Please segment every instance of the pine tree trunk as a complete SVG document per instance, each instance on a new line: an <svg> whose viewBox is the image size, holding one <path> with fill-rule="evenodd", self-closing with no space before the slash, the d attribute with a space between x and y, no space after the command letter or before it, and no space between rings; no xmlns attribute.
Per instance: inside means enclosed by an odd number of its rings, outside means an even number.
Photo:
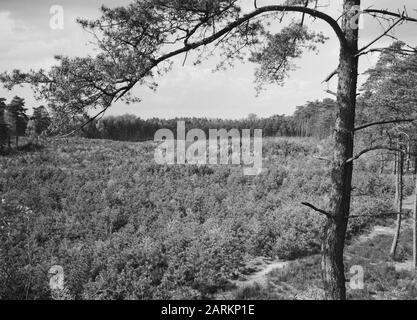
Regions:
<svg viewBox="0 0 417 320"><path fill-rule="evenodd" d="M384 172L385 164L385 160L384 153L381 153L381 157L380 170L379 169L381 176Z"/></svg>
<svg viewBox="0 0 417 320"><path fill-rule="evenodd" d="M398 179L396 180L398 181L397 186L398 190L397 209L399 214L397 216L396 230L390 252L390 257L395 260L401 229L402 220L403 198L403 175L404 155L400 152L398 159L399 157L397 172Z"/></svg>
<svg viewBox="0 0 417 320"><path fill-rule="evenodd" d="M399 169L400 157L398 152L397 151L396 156L395 169L396 167L395 173L396 171L395 178L395 193L394 206L397 207L398 205L398 201L400 194L400 177L398 167Z"/></svg>
<svg viewBox="0 0 417 320"><path fill-rule="evenodd" d="M406 172L409 172L410 170L411 157L410 152L410 141L408 141L407 150L406 166Z"/></svg>
<svg viewBox="0 0 417 320"><path fill-rule="evenodd" d="M338 115L335 128L334 139L335 144L334 157L331 170L331 189L329 205L330 213L334 216L327 219L322 244L322 273L326 300L346 300L345 275L343 256L348 220L350 209L352 180L353 162L347 160L353 157L354 132L358 70L358 59L355 55L358 48L358 28L352 27L355 13L352 8L360 5L360 0L344 0L344 10L345 14L342 21L342 28L347 39L348 47L342 47L340 52L339 79L337 96L338 108Z"/></svg>
<svg viewBox="0 0 417 320"><path fill-rule="evenodd" d="M417 272L417 173L415 176L415 195L414 210L413 233L413 256L414 268Z"/></svg>

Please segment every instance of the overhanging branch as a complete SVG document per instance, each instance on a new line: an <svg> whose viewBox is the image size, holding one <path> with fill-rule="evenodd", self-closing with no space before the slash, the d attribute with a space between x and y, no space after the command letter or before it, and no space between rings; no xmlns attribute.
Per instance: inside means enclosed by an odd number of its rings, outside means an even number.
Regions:
<svg viewBox="0 0 417 320"><path fill-rule="evenodd" d="M333 29L337 36L342 47L350 48L343 31L335 19L325 13L318 10L303 6L279 5L271 5L258 8L250 13L244 15L240 18L229 24L217 32L199 41L192 43L186 43L183 47L163 55L160 57L152 61L148 68L146 68L140 75L146 75L155 67L161 63L171 58L197 48L210 44L246 22L262 14L270 12L285 12L302 13L324 21ZM131 83L121 94L115 97L117 101L133 88L139 80L136 80Z"/></svg>
<svg viewBox="0 0 417 320"><path fill-rule="evenodd" d="M97 119L101 116L105 114L105 113L109 107L108 105L107 107L102 110L92 117L90 118L79 127L67 134L60 136L60 138L65 138L70 136L80 131L87 126Z"/></svg>
<svg viewBox="0 0 417 320"><path fill-rule="evenodd" d="M370 14L375 16L379 14L379 15L392 17L401 18L406 21L415 22L417 22L417 19L415 18L410 17L404 13L397 13L386 10L372 9L365 9L361 11L364 13Z"/></svg>

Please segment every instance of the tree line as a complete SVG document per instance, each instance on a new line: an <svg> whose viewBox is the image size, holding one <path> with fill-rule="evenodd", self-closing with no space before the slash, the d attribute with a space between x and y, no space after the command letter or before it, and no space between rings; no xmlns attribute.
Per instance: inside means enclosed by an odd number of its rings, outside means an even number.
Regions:
<svg viewBox="0 0 417 320"><path fill-rule="evenodd" d="M0 151L6 147L11 148L13 138L16 148L19 144L19 137L25 136L38 137L43 134L46 133L51 123L51 119L47 108L43 106L35 107L31 116L28 116L27 111L29 110L25 106L25 100L19 96L15 96L9 103L6 103L6 99L0 97Z"/></svg>
<svg viewBox="0 0 417 320"><path fill-rule="evenodd" d="M298 106L295 113L291 116L283 115L276 115L269 117L261 118L254 114L250 114L247 118L233 120L216 118L199 118L195 117L167 119L156 118L144 119L137 116L128 114L117 116L109 116L99 120L94 120L80 132L83 137L97 139L106 139L120 141L142 141L153 140L156 132L160 129L168 129L175 133L178 121L185 121L187 130L194 129L202 129L208 137L209 129L224 129L228 130L235 129L241 130L246 129L262 129L264 137L286 136L284 137L313 137L324 138L331 135L336 117L336 102L331 99L325 99L322 101L309 102L302 106Z"/></svg>
<svg viewBox="0 0 417 320"><path fill-rule="evenodd" d="M176 133L177 121L185 121L187 130L194 129L201 129L208 135L210 129L224 129L228 130L235 129L241 130L246 129L262 129L264 137L284 136L289 137L311 137L324 138L331 135L336 117L336 101L331 99L317 100L298 107L292 116L282 115L275 115L270 117L262 118L253 113L242 119L200 118L194 117L167 119L155 118L143 119L135 115L127 114L119 116L108 116L101 119L93 120L84 127L83 123L88 122L88 116L77 116L72 118L65 128L52 126L55 121L53 113L47 110L54 108L42 106L35 107L31 116L28 115L24 99L16 95L8 104L4 98L0 98L0 148L11 147L14 139L14 144L18 147L20 137L24 136L31 137L38 137L42 135L50 135L68 133L67 131L81 129L74 133L81 137L95 139L105 139L119 141L142 141L153 140L156 132L160 129L169 129Z"/></svg>

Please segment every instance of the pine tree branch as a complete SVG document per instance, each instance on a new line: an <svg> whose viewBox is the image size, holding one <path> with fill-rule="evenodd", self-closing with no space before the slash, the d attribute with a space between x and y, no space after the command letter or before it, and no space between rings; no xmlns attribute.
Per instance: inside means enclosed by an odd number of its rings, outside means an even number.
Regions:
<svg viewBox="0 0 417 320"><path fill-rule="evenodd" d="M318 208L311 204L306 202L302 202L301 204L308 207L309 208L313 210L326 216L327 218L332 219L333 219L333 215L330 213Z"/></svg>
<svg viewBox="0 0 417 320"><path fill-rule="evenodd" d="M375 16L378 14L383 16L387 16L392 17L401 18L406 21L415 22L417 22L417 19L415 18L410 17L403 12L404 13L397 13L386 10L372 9L365 9L361 11L364 13L366 13Z"/></svg>
<svg viewBox="0 0 417 320"><path fill-rule="evenodd" d="M405 20L403 19L405 18L401 17L393 24L381 35L362 48L358 50L357 55L356 53L355 57L359 57L361 54L363 52L381 39L385 36L393 29L399 24Z"/></svg>
<svg viewBox="0 0 417 320"><path fill-rule="evenodd" d="M368 128L372 126L387 124L398 123L410 123L416 121L417 119L395 119L393 120L381 121L364 124L354 129L355 132L358 131Z"/></svg>
<svg viewBox="0 0 417 320"><path fill-rule="evenodd" d="M363 150L356 155L346 161L346 163L350 163L358 159L367 153L374 151L381 150L385 150L399 152L404 153L404 150L400 149L401 148L396 148L388 146L374 146L376 147L371 147Z"/></svg>
<svg viewBox="0 0 417 320"><path fill-rule="evenodd" d="M155 67L161 63L173 57L212 43L236 28L248 21L262 14L272 12L283 12L287 13L291 12L296 13L296 12L306 14L310 16L324 21L333 29L339 40L341 46L345 48L350 48L344 33L337 21L325 13L318 10L303 6L279 5L269 5L257 9L230 23L222 29L205 38L193 43L186 43L183 47L163 55L158 58L153 60L151 64L140 74L139 78L147 74ZM138 79L131 82L115 99L115 102L119 100L133 88L139 80Z"/></svg>
<svg viewBox="0 0 417 320"><path fill-rule="evenodd" d="M332 78L338 74L339 70L339 68L336 69L326 77L322 83L329 82Z"/></svg>
<svg viewBox="0 0 417 320"><path fill-rule="evenodd" d="M404 212L390 212L377 214L359 215L352 215L348 217L350 218L354 218L369 217L373 217L377 218L382 217L386 217L402 215L407 215L409 214L411 210L404 210Z"/></svg>

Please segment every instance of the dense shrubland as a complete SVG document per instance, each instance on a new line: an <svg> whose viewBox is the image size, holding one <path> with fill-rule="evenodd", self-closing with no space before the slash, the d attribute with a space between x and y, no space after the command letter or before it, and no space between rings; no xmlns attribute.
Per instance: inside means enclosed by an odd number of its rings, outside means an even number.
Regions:
<svg viewBox="0 0 417 320"><path fill-rule="evenodd" d="M313 158L328 154L332 147L325 141L320 143L312 139L269 139L264 142L264 173L255 177L244 176L240 167L232 166L160 166L153 161L154 143L118 143L102 140L71 139L67 140L53 140L42 149L17 151L0 159L0 284L0 298L34 299L51 298L48 282L48 269L57 263L65 269L66 298L83 299L146 299L197 298L208 297L229 285L228 281L237 277L243 261L258 256L279 257L283 259L294 259L319 252L321 227L324 219L301 205L301 201L310 201L325 208L329 187L327 162ZM375 221L370 215L389 209L394 192L391 177L379 175L373 161L359 162L355 182L360 191L353 201L353 215L364 215L351 221L349 232L350 237Z"/></svg>

